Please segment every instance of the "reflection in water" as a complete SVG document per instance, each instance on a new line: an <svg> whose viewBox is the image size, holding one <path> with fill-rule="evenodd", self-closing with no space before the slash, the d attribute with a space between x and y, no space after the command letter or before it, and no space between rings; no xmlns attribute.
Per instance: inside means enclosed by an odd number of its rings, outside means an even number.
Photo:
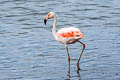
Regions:
<svg viewBox="0 0 120 80"><path fill-rule="evenodd" d="M71 80L71 76L69 72L68 75L67 73L68 79L66 80Z"/></svg>
<svg viewBox="0 0 120 80"><path fill-rule="evenodd" d="M78 76L78 80L81 80L80 71L77 71Z"/></svg>
<svg viewBox="0 0 120 80"><path fill-rule="evenodd" d="M80 71L77 71L77 76L75 77L79 78L75 80L81 80ZM68 78L64 80L72 80L71 77L72 79L72 75L69 73L67 74Z"/></svg>

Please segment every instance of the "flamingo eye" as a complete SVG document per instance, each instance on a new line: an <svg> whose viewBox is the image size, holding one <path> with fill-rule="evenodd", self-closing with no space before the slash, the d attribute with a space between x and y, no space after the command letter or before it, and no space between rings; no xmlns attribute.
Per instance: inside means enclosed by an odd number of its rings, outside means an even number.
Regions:
<svg viewBox="0 0 120 80"><path fill-rule="evenodd" d="M48 16L49 19L54 17L53 16L53 15L49 13Z"/></svg>

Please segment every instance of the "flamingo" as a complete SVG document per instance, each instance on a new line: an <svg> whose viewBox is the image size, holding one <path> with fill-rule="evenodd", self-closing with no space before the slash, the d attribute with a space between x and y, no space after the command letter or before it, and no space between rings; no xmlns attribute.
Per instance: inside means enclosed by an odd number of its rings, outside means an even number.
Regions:
<svg viewBox="0 0 120 80"><path fill-rule="evenodd" d="M80 31L78 28L74 27L68 27L62 28L56 32L57 17L55 12L49 12L44 18L44 24L46 25L48 19L52 19L53 18L54 19L52 31L53 36L55 39L56 40L59 42L64 44L67 51L68 59L68 67L69 65L68 73L70 73L70 57L68 48L68 44L72 44L78 42L81 44L82 44L83 47L81 53L77 62L77 71L78 73L80 69L79 66L80 60L82 55L85 48L85 44L80 41L80 39L83 39L84 37L84 36Z"/></svg>

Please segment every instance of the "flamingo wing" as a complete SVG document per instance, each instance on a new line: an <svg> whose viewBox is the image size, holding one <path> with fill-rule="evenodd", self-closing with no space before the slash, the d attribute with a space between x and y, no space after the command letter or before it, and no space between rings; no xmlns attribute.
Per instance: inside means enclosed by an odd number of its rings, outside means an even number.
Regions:
<svg viewBox="0 0 120 80"><path fill-rule="evenodd" d="M57 35L63 38L84 38L84 36L80 31L78 28L72 27L68 27L70 28L61 28L57 33Z"/></svg>

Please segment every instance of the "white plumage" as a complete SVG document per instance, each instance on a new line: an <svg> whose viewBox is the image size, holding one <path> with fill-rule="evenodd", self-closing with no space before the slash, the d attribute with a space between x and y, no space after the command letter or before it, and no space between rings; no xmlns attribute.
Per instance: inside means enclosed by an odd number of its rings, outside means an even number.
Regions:
<svg viewBox="0 0 120 80"><path fill-rule="evenodd" d="M72 27L68 27L59 29L57 33L56 31L57 17L55 12L50 12L46 15L48 16L45 16L44 22L46 25L47 20L53 18L54 18L54 21L52 31L53 37L58 41L64 44L66 48L68 56L68 58L69 68L68 73L70 73L70 58L68 48L68 44L72 44L76 42L78 42L82 44L83 46L83 48L77 63L77 71L79 71L80 70L79 65L80 60L82 55L85 48L85 44L80 41L79 40L83 38L84 38L84 36L80 31L78 28Z"/></svg>

